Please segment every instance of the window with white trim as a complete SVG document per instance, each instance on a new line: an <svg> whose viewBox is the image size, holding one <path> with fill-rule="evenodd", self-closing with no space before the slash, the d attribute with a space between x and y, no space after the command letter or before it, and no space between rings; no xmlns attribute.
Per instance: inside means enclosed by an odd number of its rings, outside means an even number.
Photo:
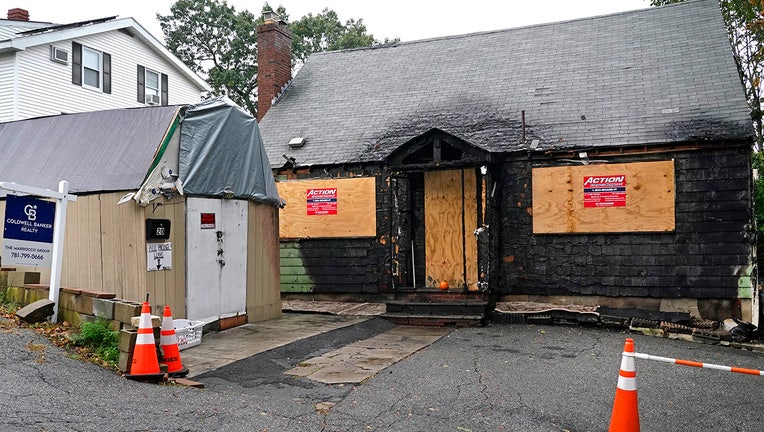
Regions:
<svg viewBox="0 0 764 432"><path fill-rule="evenodd" d="M137 102L149 105L168 105L168 75L149 69L141 65L137 65Z"/></svg>
<svg viewBox="0 0 764 432"><path fill-rule="evenodd" d="M101 77L102 71L102 59L101 52L83 46L82 51L82 83L83 87L90 87L101 90L102 86L101 85L102 81Z"/></svg>
<svg viewBox="0 0 764 432"><path fill-rule="evenodd" d="M100 91L104 93L111 93L111 55L107 53L84 46L76 42L72 42L72 83L76 85Z"/></svg>
<svg viewBox="0 0 764 432"><path fill-rule="evenodd" d="M160 93L160 74L152 70L146 69L145 72L145 92L147 101L156 99L155 100L159 101Z"/></svg>

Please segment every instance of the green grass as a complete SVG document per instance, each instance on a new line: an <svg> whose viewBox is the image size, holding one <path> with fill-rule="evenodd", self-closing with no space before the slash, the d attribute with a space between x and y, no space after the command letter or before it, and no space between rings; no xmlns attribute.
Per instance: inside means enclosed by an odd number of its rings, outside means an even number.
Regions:
<svg viewBox="0 0 764 432"><path fill-rule="evenodd" d="M118 332L111 330L109 321L98 317L95 322L83 322L81 326L81 332L72 338L72 343L76 346L84 347L91 350L102 360L112 365L116 365L119 359L118 344Z"/></svg>
<svg viewBox="0 0 764 432"><path fill-rule="evenodd" d="M9 299L8 294L8 286L0 286L0 314L9 315L15 313L19 307L16 303Z"/></svg>

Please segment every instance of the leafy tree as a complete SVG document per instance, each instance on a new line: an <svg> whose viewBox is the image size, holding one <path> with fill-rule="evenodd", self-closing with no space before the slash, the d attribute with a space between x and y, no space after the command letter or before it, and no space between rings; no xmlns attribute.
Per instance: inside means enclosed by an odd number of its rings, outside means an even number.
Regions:
<svg viewBox="0 0 764 432"><path fill-rule="evenodd" d="M256 117L257 95L257 37L256 28L263 20L246 10L238 12L224 0L177 0L171 7L169 16L157 15L167 48L186 64L191 69L207 79L215 95L226 95ZM312 53L321 51L353 48L380 44L367 31L362 19L350 19L343 26L334 11L325 8L319 15L310 14L288 25L293 34L292 55L294 64L301 63ZM288 24L289 17L282 5L275 10ZM266 1L264 8L271 9Z"/></svg>
<svg viewBox="0 0 764 432"><path fill-rule="evenodd" d="M362 19L355 20L351 18L344 25L340 22L336 13L326 7L320 14L314 15L310 13L299 20L289 24L289 28L293 35L292 51L294 60L298 62L304 62L310 54L322 51L365 47L380 44L372 35L367 33L367 29ZM396 39L391 41L386 39L383 43L389 43L399 41Z"/></svg>
<svg viewBox="0 0 764 432"><path fill-rule="evenodd" d="M752 166L759 174L760 178L755 178L753 194L755 219L756 220L759 246L758 251L764 251L764 245L761 244L764 239L764 178L760 176L764 176L764 157L760 151L754 153L753 157ZM764 258L763 253L760 258Z"/></svg>
<svg viewBox="0 0 764 432"><path fill-rule="evenodd" d="M256 110L257 65L256 60L256 21L254 15L247 11L237 13L234 7L227 5L225 1L211 0L178 0L171 6L170 15L157 17L163 32L167 48L194 71L205 77L216 95L225 94L238 104L254 114Z"/></svg>

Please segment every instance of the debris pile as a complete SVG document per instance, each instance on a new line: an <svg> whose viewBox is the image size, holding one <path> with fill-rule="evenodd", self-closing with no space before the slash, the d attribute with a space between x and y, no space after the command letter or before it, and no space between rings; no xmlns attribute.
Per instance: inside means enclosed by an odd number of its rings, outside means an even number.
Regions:
<svg viewBox="0 0 764 432"><path fill-rule="evenodd" d="M734 318L718 321L694 318L687 313L652 311L637 309L620 309L597 306L573 305L563 305L529 302L498 302L490 316L491 320L497 322L515 323L567 325L586 324L625 329L662 337L683 337L706 343L750 343L757 344L764 343L764 333L753 324Z"/></svg>

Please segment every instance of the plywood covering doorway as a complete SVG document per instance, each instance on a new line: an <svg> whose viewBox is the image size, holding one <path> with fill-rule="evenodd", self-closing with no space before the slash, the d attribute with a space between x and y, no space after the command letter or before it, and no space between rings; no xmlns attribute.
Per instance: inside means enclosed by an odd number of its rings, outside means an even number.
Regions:
<svg viewBox="0 0 764 432"><path fill-rule="evenodd" d="M473 288L477 286L478 279L477 262L477 241L472 232L476 228L478 215L476 174L474 169L459 169L455 170L429 171L424 173L424 211L426 275L425 286L430 287L438 287L441 281L447 281L451 288Z"/></svg>

